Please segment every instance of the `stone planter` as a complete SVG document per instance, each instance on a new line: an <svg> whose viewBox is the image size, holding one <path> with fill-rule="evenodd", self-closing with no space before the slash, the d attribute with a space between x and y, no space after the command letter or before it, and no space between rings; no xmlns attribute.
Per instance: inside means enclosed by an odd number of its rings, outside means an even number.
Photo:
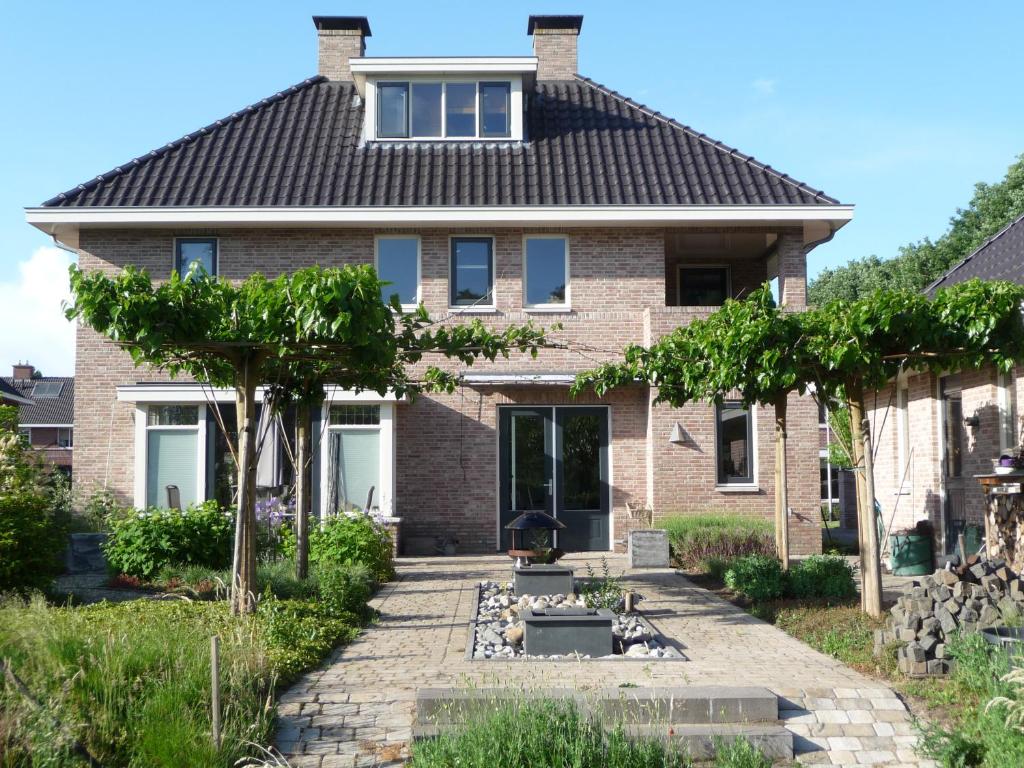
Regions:
<svg viewBox="0 0 1024 768"><path fill-rule="evenodd" d="M550 608L539 612L531 610L522 613L525 626L524 646L526 654L534 656L565 655L576 654L593 657L609 656L613 653L612 636L612 622L615 614L607 609L565 608Z"/></svg>
<svg viewBox="0 0 1024 768"><path fill-rule="evenodd" d="M65 552L65 566L68 573L73 575L99 573L105 573L107 569L107 563L101 548L101 546L108 536L104 533L75 533L68 536L68 546Z"/></svg>
<svg viewBox="0 0 1024 768"><path fill-rule="evenodd" d="M628 540L628 553L631 568L668 568L670 564L670 558L669 541L667 531L660 529L631 530Z"/></svg>
<svg viewBox="0 0 1024 768"><path fill-rule="evenodd" d="M574 581L573 570L568 567L556 565L533 565L514 568L514 591L517 596L530 595L571 595L574 591Z"/></svg>
<svg viewBox="0 0 1024 768"><path fill-rule="evenodd" d="M394 557L400 556L402 543L400 537L402 517L382 517L382 526L387 530L391 537L392 543L392 553Z"/></svg>

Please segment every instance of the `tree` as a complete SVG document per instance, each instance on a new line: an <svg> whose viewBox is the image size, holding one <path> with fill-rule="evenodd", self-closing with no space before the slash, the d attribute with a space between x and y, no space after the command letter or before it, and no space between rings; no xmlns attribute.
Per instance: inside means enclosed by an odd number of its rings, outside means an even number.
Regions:
<svg viewBox="0 0 1024 768"><path fill-rule="evenodd" d="M868 296L877 290L897 290L920 291L977 248L987 239L1024 213L1024 155L1020 155L1009 168L1004 178L995 184L978 183L967 209L959 209L951 219L949 230L934 242L927 238L904 246L894 258L884 260L874 256L852 261L847 265L822 271L809 285L808 296L811 304L820 305L834 299L854 300Z"/></svg>
<svg viewBox="0 0 1024 768"><path fill-rule="evenodd" d="M247 612L254 608L255 572L255 484L259 450L257 435L257 387L266 388L263 405L272 415L292 400L309 406L326 380L348 390L408 395L427 390L453 390L456 376L430 365L422 369L422 379L413 378L409 370L429 355L439 355L468 365L480 358L491 360L517 350L534 354L547 342L543 331L529 324L492 332L478 320L466 324L445 326L433 323L423 308L405 314L397 303L388 304L381 300L382 283L371 266L347 266L340 269L308 268L272 279L256 273L238 284L192 272L184 278L173 272L169 280L155 285L145 272L129 267L113 277L70 267L73 302L66 311L126 350L137 365L149 364L174 376L183 374L216 387L233 387L239 431L233 450L237 457L239 493L233 565L232 605L234 611Z"/></svg>
<svg viewBox="0 0 1024 768"><path fill-rule="evenodd" d="M809 362L803 358L802 331L798 315L778 308L766 283L743 301L729 300L718 310L705 318L697 319L665 336L649 348L633 347L626 349L624 362L608 364L577 377L575 391L591 386L601 394L612 387L643 381L658 388L657 401L677 407L699 400L721 403L737 392L746 407L756 404L774 407L776 446L775 483L775 521L777 550L785 568L789 565L787 462L787 406L789 394L795 391L804 392L810 379Z"/></svg>

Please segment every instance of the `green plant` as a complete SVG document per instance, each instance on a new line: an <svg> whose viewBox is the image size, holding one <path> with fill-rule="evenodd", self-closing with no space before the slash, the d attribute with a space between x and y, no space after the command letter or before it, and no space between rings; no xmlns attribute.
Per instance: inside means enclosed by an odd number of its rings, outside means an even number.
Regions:
<svg viewBox="0 0 1024 768"><path fill-rule="evenodd" d="M710 557L703 563L702 570L716 580L723 581L726 573L734 562L730 559L718 557Z"/></svg>
<svg viewBox="0 0 1024 768"><path fill-rule="evenodd" d="M412 748L412 765L416 768L496 768L554 768L683 768L691 763L686 757L660 741L628 738L621 727L606 732L599 721L582 713L573 701L543 699L524 702L495 701L484 714L469 717L460 722L455 729L432 739L414 742Z"/></svg>
<svg viewBox="0 0 1024 768"><path fill-rule="evenodd" d="M840 600L852 597L857 591L852 567L844 557L831 555L813 555L794 564L789 573L786 581L787 593L791 596L799 599L812 598L820 598Z"/></svg>
<svg viewBox="0 0 1024 768"><path fill-rule="evenodd" d="M385 582L394 578L393 554L391 536L385 528L377 523L370 516L361 514L339 514L329 518L322 525L314 526L310 532L310 561L316 565L358 563L366 566L378 582Z"/></svg>
<svg viewBox="0 0 1024 768"><path fill-rule="evenodd" d="M113 571L148 579L154 577L164 565L195 565L218 569L227 568L231 563L233 536L232 518L213 501L207 501L184 510L152 509L127 517L111 520L111 531L103 547L110 567Z"/></svg>
<svg viewBox="0 0 1024 768"><path fill-rule="evenodd" d="M580 587L580 595L587 606L591 608L603 608L617 611L623 600L624 590L618 578L611 576L610 569L606 557L602 557L601 566L601 577L597 576L590 562L586 563L587 579Z"/></svg>
<svg viewBox="0 0 1024 768"><path fill-rule="evenodd" d="M784 588L784 579L780 561L777 558L763 555L752 555L735 559L725 575L725 583L732 590L756 602L771 600L782 596Z"/></svg>
<svg viewBox="0 0 1024 768"><path fill-rule="evenodd" d="M367 613L367 602L373 594L375 587L374 579L368 567L359 563L338 564L332 563L324 563L318 566L319 590L319 602L328 615L337 616L352 614L363 616Z"/></svg>
<svg viewBox="0 0 1024 768"><path fill-rule="evenodd" d="M714 764L715 768L771 768L773 762L755 747L746 738L738 738L726 743L718 741L716 745Z"/></svg>
<svg viewBox="0 0 1024 768"><path fill-rule="evenodd" d="M776 553L771 521L763 519L726 513L703 513L703 514L671 516L660 521L658 525L667 530L674 559L680 567L705 570L711 559L729 560L742 556L754 554L770 555Z"/></svg>
<svg viewBox="0 0 1024 768"><path fill-rule="evenodd" d="M130 516L134 510L119 503L113 491L107 487L96 485L91 493L86 496L80 507L80 516L91 526L96 530L108 530L113 520Z"/></svg>

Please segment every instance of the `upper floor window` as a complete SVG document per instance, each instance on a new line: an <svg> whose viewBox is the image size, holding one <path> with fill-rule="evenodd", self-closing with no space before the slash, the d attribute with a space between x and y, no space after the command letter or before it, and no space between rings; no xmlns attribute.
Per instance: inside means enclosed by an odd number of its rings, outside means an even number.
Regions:
<svg viewBox="0 0 1024 768"><path fill-rule="evenodd" d="M187 275L192 266L196 265L197 271L212 276L217 274L218 248L217 238L191 238L177 238L175 242L175 269L182 278Z"/></svg>
<svg viewBox="0 0 1024 768"><path fill-rule="evenodd" d="M569 280L568 259L568 241L566 237L558 236L526 237L524 247L524 303L525 307L564 306L568 305L568 284Z"/></svg>
<svg viewBox="0 0 1024 768"><path fill-rule="evenodd" d="M419 301L420 265L420 239L415 236L381 236L376 239L376 267L379 278L389 284L382 287L382 298L389 302L391 296L397 295L400 304L404 307L415 307Z"/></svg>
<svg viewBox="0 0 1024 768"><path fill-rule="evenodd" d="M376 137L384 139L419 138L510 138L512 133L511 83L507 81L493 82L465 81L402 81L398 82L380 82L376 84L377 112Z"/></svg>
<svg viewBox="0 0 1024 768"><path fill-rule="evenodd" d="M58 447L65 448L69 448L73 447L73 429L68 427L62 427L57 429L57 436L56 440Z"/></svg>
<svg viewBox="0 0 1024 768"><path fill-rule="evenodd" d="M738 402L726 402L716 406L716 435L717 481L718 485L743 484L750 484L754 482L753 466L753 432L751 412Z"/></svg>
<svg viewBox="0 0 1024 768"><path fill-rule="evenodd" d="M465 306L493 306L493 290L494 268L493 239L489 237L453 237L451 241L450 280L450 305L454 307Z"/></svg>
<svg viewBox="0 0 1024 768"><path fill-rule="evenodd" d="M678 306L721 306L729 296L730 285L729 267L719 266L694 266L680 265L678 275Z"/></svg>

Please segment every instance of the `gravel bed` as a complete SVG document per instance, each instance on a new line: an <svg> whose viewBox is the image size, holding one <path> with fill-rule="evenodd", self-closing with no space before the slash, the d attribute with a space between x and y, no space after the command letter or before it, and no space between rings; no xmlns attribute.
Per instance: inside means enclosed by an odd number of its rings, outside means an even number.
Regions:
<svg viewBox="0 0 1024 768"><path fill-rule="evenodd" d="M535 656L526 654L523 645L525 627L518 614L530 609L537 611L555 607L576 608L586 607L583 600L576 595L514 595L511 583L505 584L484 580L480 584L478 612L474 638L472 659L526 658L530 659L575 658L575 656ZM600 659L683 659L678 650L668 645L660 635L637 613L627 613L617 610L612 625L614 654Z"/></svg>

